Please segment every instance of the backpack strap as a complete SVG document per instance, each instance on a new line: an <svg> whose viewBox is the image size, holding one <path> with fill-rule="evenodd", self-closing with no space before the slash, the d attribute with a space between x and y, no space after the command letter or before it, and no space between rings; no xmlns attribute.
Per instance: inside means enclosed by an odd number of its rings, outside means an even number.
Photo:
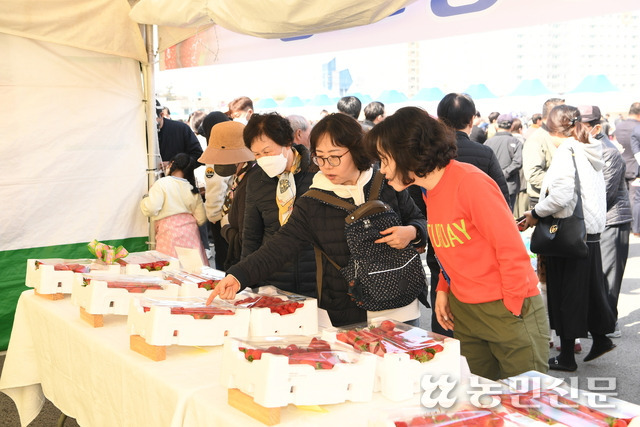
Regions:
<svg viewBox="0 0 640 427"><path fill-rule="evenodd" d="M380 192L382 186L384 175L378 170L374 175L372 183L367 201L376 200L379 198Z"/></svg>
<svg viewBox="0 0 640 427"><path fill-rule="evenodd" d="M339 271L341 270L341 267L334 261L323 251L319 247L314 246L315 257L316 265L316 283L318 299L319 303L321 301L323 277L322 256L326 257L329 262Z"/></svg>
<svg viewBox="0 0 640 427"><path fill-rule="evenodd" d="M310 189L301 196L304 197L309 197L343 209L350 213L357 208L355 205L337 197L317 189ZM322 257L324 256L339 272L342 268L323 251L314 245L316 268L316 282L318 301L321 301L323 277ZM374 176L368 200L378 200L384 176L378 170Z"/></svg>
<svg viewBox="0 0 640 427"><path fill-rule="evenodd" d="M321 201L326 203L346 210L350 212L357 207L353 204L348 202L342 199L317 189L311 189L303 194L303 197L310 197Z"/></svg>
<svg viewBox="0 0 640 427"><path fill-rule="evenodd" d="M304 193L302 197L309 197L339 208L341 208L349 212L353 211L356 207L356 206L344 200L337 197L316 189L311 189ZM321 249L314 245L316 268L316 283L318 299L319 303L321 301L322 291L323 277L322 256L326 257L329 262L340 272L341 267L324 252Z"/></svg>

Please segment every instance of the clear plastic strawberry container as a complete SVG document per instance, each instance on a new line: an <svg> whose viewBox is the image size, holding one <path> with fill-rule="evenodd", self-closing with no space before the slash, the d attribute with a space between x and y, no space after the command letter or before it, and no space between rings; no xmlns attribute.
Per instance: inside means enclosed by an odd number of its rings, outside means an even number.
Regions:
<svg viewBox="0 0 640 427"><path fill-rule="evenodd" d="M375 356L368 354L360 354L345 348L334 349L329 343L317 337L305 336L275 336L271 337L242 339L227 339L224 346L221 379L223 385L229 388L236 388L252 397L256 403L266 407L281 407L292 403L298 405L316 405L340 403L348 400L360 402L368 401L372 398L375 369Z"/></svg>
<svg viewBox="0 0 640 427"><path fill-rule="evenodd" d="M325 330L323 335L327 340L347 346L357 351L372 353L378 357L375 391L380 391L389 399L396 401L410 399L413 394L421 391L420 381L424 375L447 376L452 381L460 381L460 346L459 341L387 318L373 318L370 322Z"/></svg>
<svg viewBox="0 0 640 427"><path fill-rule="evenodd" d="M234 305L251 309L250 336L297 335L313 335L318 333L318 312L316 299L280 290L273 286L262 286L256 293L246 290L238 293L233 301Z"/></svg>
<svg viewBox="0 0 640 427"><path fill-rule="evenodd" d="M126 257L116 260L122 266L124 274L147 274L149 273L158 274L162 273L155 273L167 269L176 270L180 268L180 264L178 259L164 254L157 251L146 251L142 252L129 253Z"/></svg>

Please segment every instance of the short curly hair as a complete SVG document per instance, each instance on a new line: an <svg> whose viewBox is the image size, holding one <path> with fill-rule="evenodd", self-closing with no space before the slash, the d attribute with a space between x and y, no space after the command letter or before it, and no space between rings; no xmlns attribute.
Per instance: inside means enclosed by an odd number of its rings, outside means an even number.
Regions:
<svg viewBox="0 0 640 427"><path fill-rule="evenodd" d="M271 139L278 145L288 147L293 146L293 130L288 119L275 112L264 114L253 114L249 120L243 131L243 137L246 147L250 149L253 142L257 138L264 135Z"/></svg>
<svg viewBox="0 0 640 427"><path fill-rule="evenodd" d="M396 173L400 175L404 185L411 185L415 180L408 175L412 172L419 177L423 177L437 169L446 167L457 155L456 139L454 131L443 123L433 118L424 110L418 107L403 107L377 125L366 135L365 144L370 152L374 153L379 160L389 157L393 159L396 165Z"/></svg>
<svg viewBox="0 0 640 427"><path fill-rule="evenodd" d="M358 170L363 171L367 170L372 167L374 160L369 150L367 150L363 143L364 132L360 123L352 117L342 113L334 113L326 116L314 125L310 134L310 152L315 155L318 141L324 134L328 135L336 146L347 148L351 154L352 159Z"/></svg>

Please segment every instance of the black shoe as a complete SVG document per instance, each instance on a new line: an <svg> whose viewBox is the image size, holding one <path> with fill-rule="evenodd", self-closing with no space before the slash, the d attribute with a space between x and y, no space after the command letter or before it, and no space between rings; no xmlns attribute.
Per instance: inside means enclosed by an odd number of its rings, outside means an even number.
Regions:
<svg viewBox="0 0 640 427"><path fill-rule="evenodd" d="M549 359L549 369L554 370L562 371L573 372L577 370L577 364L568 365L560 361L558 357L553 357Z"/></svg>
<svg viewBox="0 0 640 427"><path fill-rule="evenodd" d="M610 341L601 345L597 345L594 343L590 351L583 361L587 362L593 360L616 348L616 345Z"/></svg>

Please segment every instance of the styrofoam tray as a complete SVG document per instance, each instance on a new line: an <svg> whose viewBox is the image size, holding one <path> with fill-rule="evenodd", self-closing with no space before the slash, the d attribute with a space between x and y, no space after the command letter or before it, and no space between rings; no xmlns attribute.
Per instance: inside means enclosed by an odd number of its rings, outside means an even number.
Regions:
<svg viewBox="0 0 640 427"><path fill-rule="evenodd" d="M248 336L250 311L242 308L224 307L236 312L232 315L217 315L210 319L197 319L190 315L171 314L172 305L180 305L184 307L204 307L206 298L182 298L178 297L157 299L149 298L131 298L127 326L130 334L142 336L148 344L161 346L172 345L213 346L223 344L225 336L236 337L244 337ZM150 307L148 311L143 310L145 306Z"/></svg>
<svg viewBox="0 0 640 427"><path fill-rule="evenodd" d="M240 350L243 341L227 337L224 344L221 374L222 385L228 388L236 388L253 397L255 402L265 407L281 407L292 403L298 405L319 405L340 403L345 401L364 402L371 400L372 396L376 364L376 356L369 354L360 354L356 363L337 363L332 369L320 370L308 365L290 364L287 356L275 354L263 354L261 360L248 361ZM284 337L271 337L266 339L278 339ZM303 337L309 341L309 336Z"/></svg>
<svg viewBox="0 0 640 427"><path fill-rule="evenodd" d="M34 288L39 294L55 294L57 293L68 294L72 293L75 272L69 270L63 271L56 271L54 265L42 264L36 268L36 261L47 261L40 259L28 259L27 262L25 285ZM108 265L89 264L89 269L99 267L101 271L111 274L120 274L120 265L116 264L107 266Z"/></svg>
<svg viewBox="0 0 640 427"><path fill-rule="evenodd" d="M85 286L83 284L83 274L75 273L73 284L72 297L72 302L84 309L88 314L107 314L128 315L130 300L134 298L147 297L174 297L178 295L180 286L163 280L158 280L163 289L150 289L142 293L130 293L126 289L118 288L109 288L107 283L108 279L118 280L126 275L114 275L110 277L105 276L103 280L91 280L89 284Z"/></svg>

